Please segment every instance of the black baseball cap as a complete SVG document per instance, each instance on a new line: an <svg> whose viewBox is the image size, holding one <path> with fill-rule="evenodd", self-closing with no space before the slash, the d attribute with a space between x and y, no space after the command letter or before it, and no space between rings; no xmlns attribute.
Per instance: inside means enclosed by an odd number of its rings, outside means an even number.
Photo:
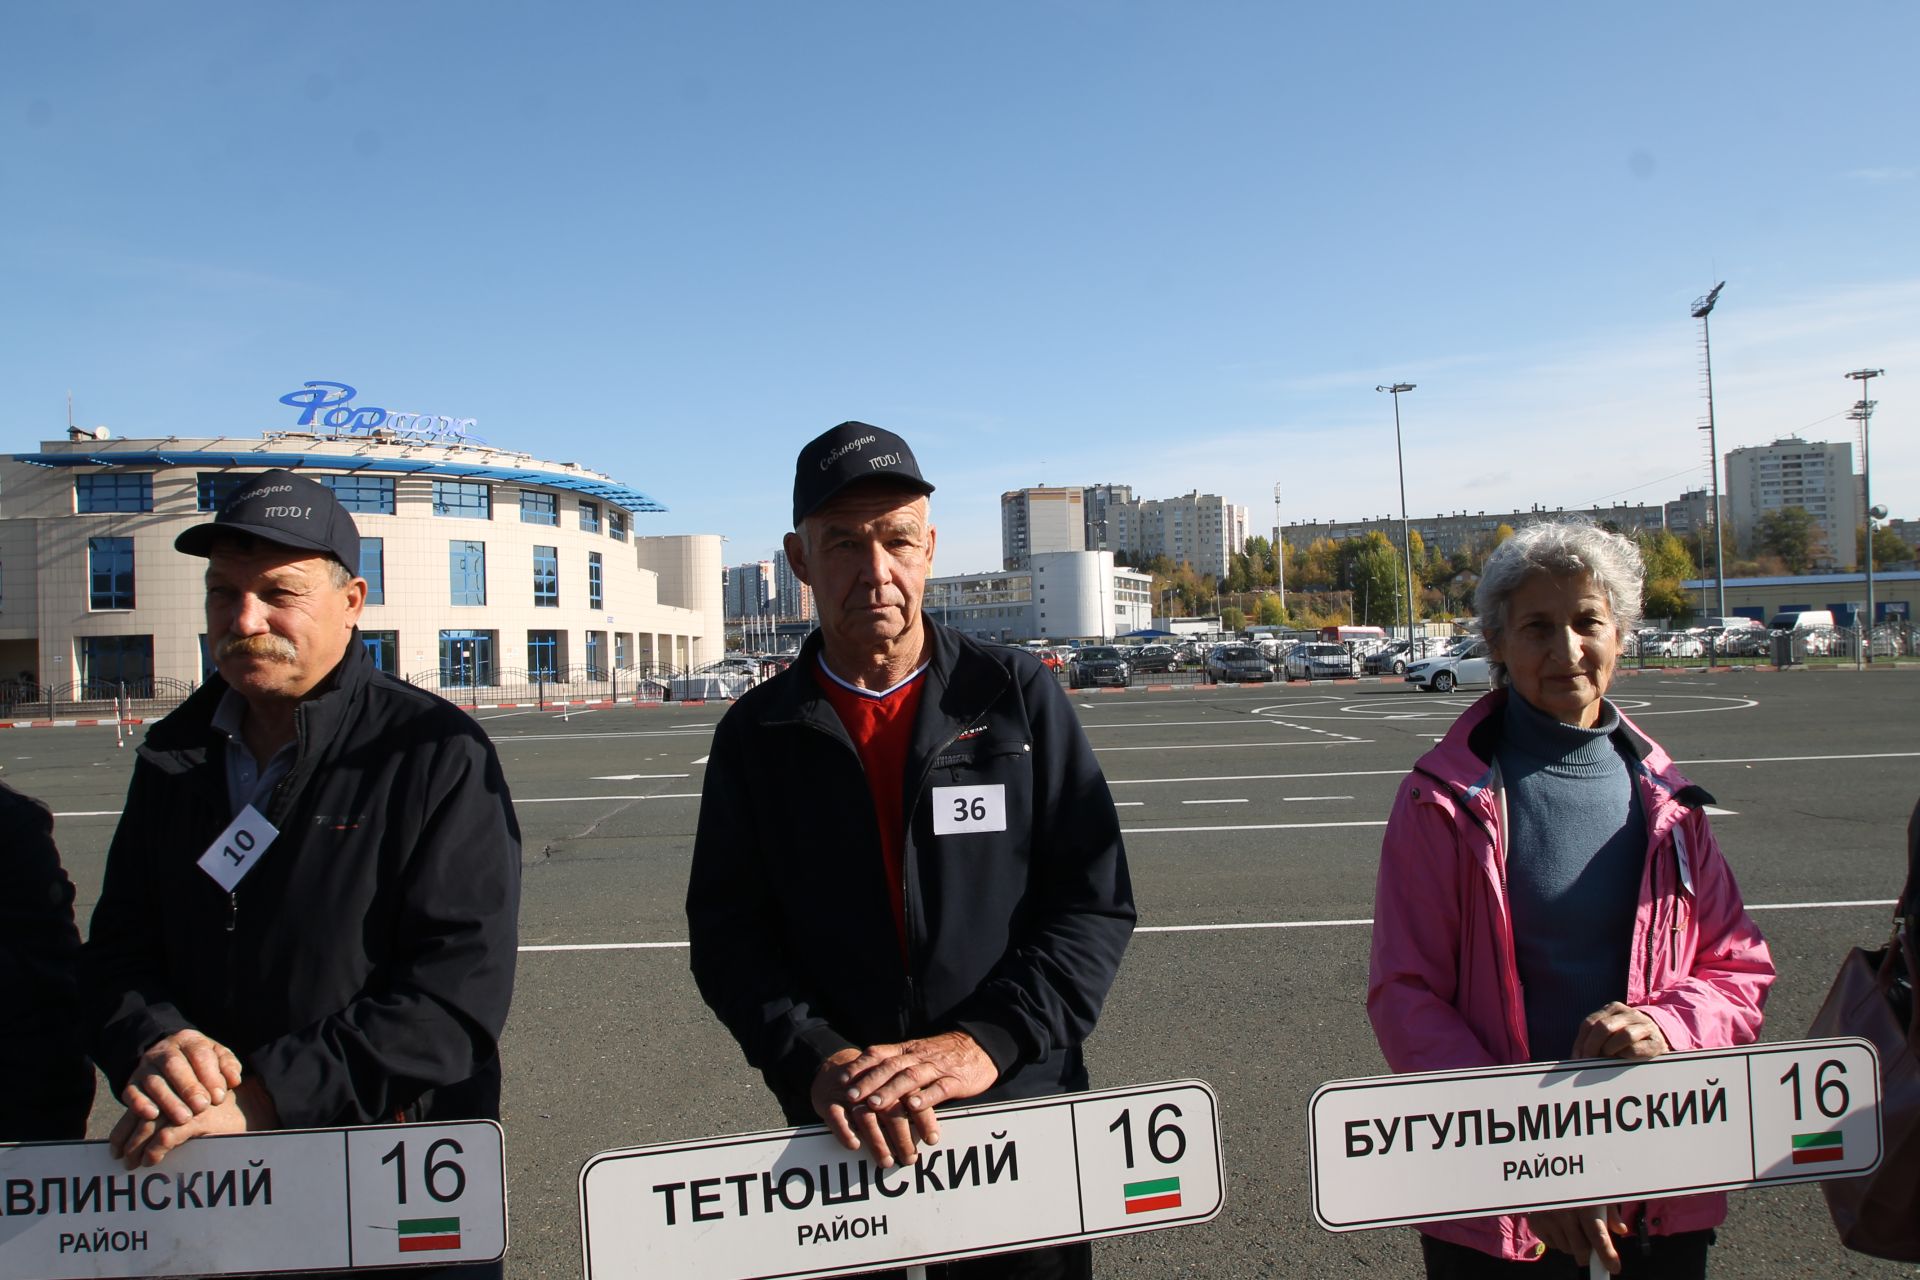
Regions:
<svg viewBox="0 0 1920 1280"><path fill-rule="evenodd" d="M931 494L935 487L921 476L913 452L902 438L891 432L856 420L841 423L804 445L798 456L793 494L793 522L795 529L809 515L849 485L869 479L883 479L922 494Z"/></svg>
<svg viewBox="0 0 1920 1280"><path fill-rule="evenodd" d="M223 533L245 534L274 544L327 554L357 575L360 555L360 537L351 515L339 503L330 488L284 469L273 469L252 477L223 503L213 521L188 528L173 543L178 551L198 556L209 556L216 536Z"/></svg>

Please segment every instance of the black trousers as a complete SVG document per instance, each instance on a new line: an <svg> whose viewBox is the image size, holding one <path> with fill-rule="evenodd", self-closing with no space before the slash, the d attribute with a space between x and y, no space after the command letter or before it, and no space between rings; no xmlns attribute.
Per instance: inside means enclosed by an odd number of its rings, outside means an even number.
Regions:
<svg viewBox="0 0 1920 1280"><path fill-rule="evenodd" d="M1092 1280L1092 1249L1090 1241L1050 1248L927 1265L927 1280ZM849 1280L904 1280L905 1271L875 1272Z"/></svg>
<svg viewBox="0 0 1920 1280"><path fill-rule="evenodd" d="M1539 1261L1516 1261L1498 1258L1471 1248L1421 1235L1427 1280L1587 1280L1589 1271L1569 1255L1549 1249ZM1716 1236L1709 1230L1641 1239L1633 1235L1613 1238L1622 1262L1621 1280L1706 1280L1708 1251Z"/></svg>

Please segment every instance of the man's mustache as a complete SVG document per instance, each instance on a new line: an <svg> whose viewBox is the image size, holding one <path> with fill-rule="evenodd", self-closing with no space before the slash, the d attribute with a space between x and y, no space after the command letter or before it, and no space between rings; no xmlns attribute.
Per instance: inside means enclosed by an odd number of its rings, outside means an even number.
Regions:
<svg viewBox="0 0 1920 1280"><path fill-rule="evenodd" d="M247 636L229 636L220 642L216 651L216 661L235 656L256 657L291 664L298 660L298 651L295 645L283 637L270 633Z"/></svg>

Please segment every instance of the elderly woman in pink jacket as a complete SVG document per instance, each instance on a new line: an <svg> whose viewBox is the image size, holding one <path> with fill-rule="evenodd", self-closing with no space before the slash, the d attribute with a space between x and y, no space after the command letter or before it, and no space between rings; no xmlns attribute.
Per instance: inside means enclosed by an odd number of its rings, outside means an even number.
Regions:
<svg viewBox="0 0 1920 1280"><path fill-rule="evenodd" d="M1624 640L1641 616L1642 560L1633 542L1590 525L1557 521L1523 528L1488 558L1476 602L1495 671L1493 691L1470 708L1403 782L1391 813L1377 883L1368 1008L1378 1041L1393 1071L1418 1071L1597 1057L1641 1060L1670 1051L1748 1044L1757 1038L1774 967L1705 818L1711 797L1680 774L1667 754L1606 699ZM1421 1226L1429 1280L1500 1276L1583 1277L1594 1253L1612 1274L1673 1280L1703 1277L1714 1228L1725 1218L1725 1196L1713 1194Z"/></svg>

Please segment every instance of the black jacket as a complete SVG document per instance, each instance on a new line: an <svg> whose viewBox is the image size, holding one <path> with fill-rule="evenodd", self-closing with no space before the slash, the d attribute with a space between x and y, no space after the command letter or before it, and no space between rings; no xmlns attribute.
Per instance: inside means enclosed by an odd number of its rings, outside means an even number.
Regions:
<svg viewBox="0 0 1920 1280"><path fill-rule="evenodd" d="M53 820L46 807L0 783L0 1142L83 1138L94 1089L94 1076L83 1051L84 1025L75 1006L80 941L73 914L74 888L61 866L52 836Z"/></svg>
<svg viewBox="0 0 1920 1280"><path fill-rule="evenodd" d="M860 758L813 676L821 641L816 631L788 670L743 695L717 728L707 770L688 897L692 970L703 996L763 1073L792 1123L815 1123L809 1087L821 1064L836 1051L957 1029L968 1031L994 1061L1001 1079L981 1100L1037 1096L1088 1087L1081 1045L1094 1027L1133 927L1136 912L1112 798L1072 708L1043 664L1018 650L987 647L928 621L930 656L904 779L908 826L903 856L909 961L902 965L873 808ZM1001 832L934 835L934 788L1004 785L1006 829Z"/></svg>
<svg viewBox="0 0 1920 1280"><path fill-rule="evenodd" d="M118 1095L146 1045L190 1025L229 1047L267 1091L287 1128L373 1123L395 1119L498 1118L498 1040L508 1012L516 958L520 868L519 832L505 781L485 731L450 703L375 671L357 633L325 691L297 709L297 759L265 807L280 834L230 897L195 862L230 820L224 763L225 739L210 723L227 685L216 676L152 729L141 747L82 960L96 1031L91 1051Z"/></svg>

